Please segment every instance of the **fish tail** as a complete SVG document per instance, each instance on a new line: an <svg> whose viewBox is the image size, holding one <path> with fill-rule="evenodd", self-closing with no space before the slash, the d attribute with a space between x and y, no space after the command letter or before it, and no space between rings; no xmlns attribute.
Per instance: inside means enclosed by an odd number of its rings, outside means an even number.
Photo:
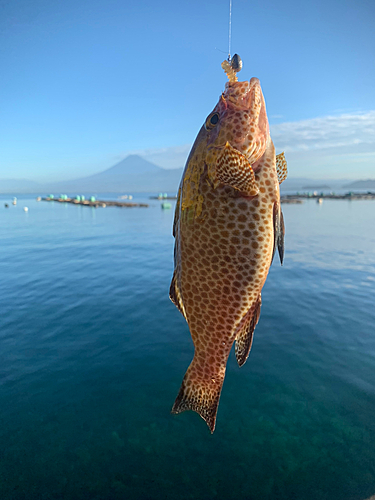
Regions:
<svg viewBox="0 0 375 500"><path fill-rule="evenodd" d="M185 375L178 394L172 409L172 414L177 414L189 410L196 412L205 420L212 434L215 430L216 418L219 402L221 392L225 374L225 365L220 374L213 376L211 373L210 376L202 375L202 371L198 371L197 362L194 358Z"/></svg>

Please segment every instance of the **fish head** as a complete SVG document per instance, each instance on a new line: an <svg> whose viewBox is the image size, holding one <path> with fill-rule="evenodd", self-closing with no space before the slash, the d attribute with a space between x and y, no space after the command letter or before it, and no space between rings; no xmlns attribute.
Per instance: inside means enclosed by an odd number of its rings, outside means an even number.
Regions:
<svg viewBox="0 0 375 500"><path fill-rule="evenodd" d="M206 160L208 164L214 162L221 150L229 143L231 147L238 151L245 156L251 165L257 162L265 152L269 138L269 127L265 103L259 80L252 77L250 81L230 81L226 83L225 89L213 111L208 116L205 123L205 128L207 132L207 156Z"/></svg>
<svg viewBox="0 0 375 500"><path fill-rule="evenodd" d="M255 78L240 83L230 74L230 80L226 84L225 89L213 111L209 114L200 130L188 157L181 185L181 211L189 215L191 221L200 216L204 201L204 195L200 188L207 185L207 181L215 189L221 184L229 185L244 196L255 196L259 190L256 184L254 174L262 168L262 158L270 141L269 127L266 110L265 102L259 80Z"/></svg>

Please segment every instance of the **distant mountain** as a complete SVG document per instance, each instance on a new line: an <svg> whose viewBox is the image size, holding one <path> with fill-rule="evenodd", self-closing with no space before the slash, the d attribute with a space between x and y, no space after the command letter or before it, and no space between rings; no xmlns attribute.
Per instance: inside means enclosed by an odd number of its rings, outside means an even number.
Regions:
<svg viewBox="0 0 375 500"><path fill-rule="evenodd" d="M347 189L375 189L375 179L366 179L368 180L363 180L355 181L344 186L343 187Z"/></svg>
<svg viewBox="0 0 375 500"><path fill-rule="evenodd" d="M118 163L102 172L85 177L51 184L45 186L45 190L71 193L78 192L85 192L101 193L108 192L120 193L129 192L168 192L176 193L182 173L182 169L176 169L166 170L144 159L137 155L130 155Z"/></svg>
<svg viewBox="0 0 375 500"><path fill-rule="evenodd" d="M160 167L144 159L137 155L130 155L113 166L99 173L75 179L54 183L50 185L59 190L63 189L67 190L76 189L81 190L85 188L96 191L109 191L107 187L111 187L122 192L123 188L119 187L129 183L129 181L133 181L140 176L147 175L154 175L163 171ZM110 192L114 189L109 189Z"/></svg>
<svg viewBox="0 0 375 500"><path fill-rule="evenodd" d="M143 174L153 174L164 171L162 168L152 163L137 155L129 155L118 163L102 172L83 178L87 180L90 179L115 179L119 180L128 176L136 174L136 175Z"/></svg>

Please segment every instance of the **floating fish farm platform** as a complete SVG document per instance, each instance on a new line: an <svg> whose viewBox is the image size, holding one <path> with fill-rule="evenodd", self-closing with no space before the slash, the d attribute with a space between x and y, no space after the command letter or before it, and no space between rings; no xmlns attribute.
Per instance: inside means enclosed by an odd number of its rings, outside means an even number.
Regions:
<svg viewBox="0 0 375 500"><path fill-rule="evenodd" d="M150 196L149 199L167 200L176 200L177 198L177 196L175 195L171 196L167 195L161 195L157 196Z"/></svg>
<svg viewBox="0 0 375 500"><path fill-rule="evenodd" d="M108 200L97 200L93 197L87 200L80 197L74 198L64 197L60 198L48 197L41 198L41 201L48 201L53 202L68 203L76 205L80 205L98 208L99 207L106 207L110 206L123 207L130 207L128 208L137 207L148 207L149 205L145 203L139 203L127 202Z"/></svg>
<svg viewBox="0 0 375 500"><path fill-rule="evenodd" d="M280 201L281 203L294 204L302 204L303 202L302 200L296 197L291 198L287 198L282 196L280 197Z"/></svg>

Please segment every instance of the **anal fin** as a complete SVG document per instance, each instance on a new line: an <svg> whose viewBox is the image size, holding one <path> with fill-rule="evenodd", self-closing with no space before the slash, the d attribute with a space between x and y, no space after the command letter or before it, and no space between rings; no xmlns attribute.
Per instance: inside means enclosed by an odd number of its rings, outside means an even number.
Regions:
<svg viewBox="0 0 375 500"><path fill-rule="evenodd" d="M217 160L216 171L217 179L222 183L230 186L237 190L244 192L249 196L256 196L259 192L259 188L256 183L254 172L247 158L227 142L222 153Z"/></svg>
<svg viewBox="0 0 375 500"><path fill-rule="evenodd" d="M252 343L254 330L259 320L260 315L261 303L261 294L259 294L258 298L247 314L242 325L239 330L236 337L235 348L235 353L238 364L241 367L246 361L249 355Z"/></svg>
<svg viewBox="0 0 375 500"><path fill-rule="evenodd" d="M287 169L287 163L286 161L284 152L281 153L277 155L276 156L276 170L279 184L281 184L287 177L288 172Z"/></svg>

